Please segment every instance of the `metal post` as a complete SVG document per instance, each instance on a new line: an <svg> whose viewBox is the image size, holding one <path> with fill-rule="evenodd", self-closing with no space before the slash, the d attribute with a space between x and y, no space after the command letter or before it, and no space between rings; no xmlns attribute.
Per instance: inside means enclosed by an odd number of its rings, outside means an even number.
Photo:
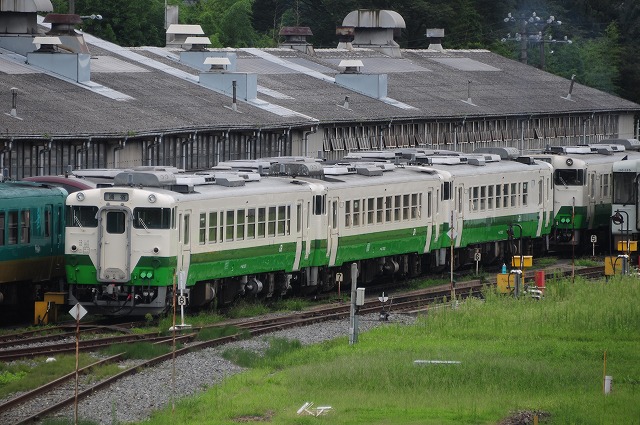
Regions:
<svg viewBox="0 0 640 425"><path fill-rule="evenodd" d="M351 289L350 319L349 336L349 344L352 345L357 342L357 319L355 314L356 304L356 288L357 284L358 268L356 263L352 263L351 268L351 280L352 284Z"/></svg>

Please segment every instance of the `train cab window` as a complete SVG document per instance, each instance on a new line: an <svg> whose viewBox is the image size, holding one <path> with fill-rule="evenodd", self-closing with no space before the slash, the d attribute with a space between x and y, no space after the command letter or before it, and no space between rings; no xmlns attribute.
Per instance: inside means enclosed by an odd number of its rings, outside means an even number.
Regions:
<svg viewBox="0 0 640 425"><path fill-rule="evenodd" d="M171 225L171 209L167 208L134 208L133 213L133 227L139 229L169 229Z"/></svg>
<svg viewBox="0 0 640 425"><path fill-rule="evenodd" d="M108 211L106 215L106 231L111 234L121 234L125 232L125 213L121 211Z"/></svg>
<svg viewBox="0 0 640 425"><path fill-rule="evenodd" d="M25 244L29 243L30 241L31 228L30 221L30 210L25 210L21 211L20 218L21 216L20 231L20 243Z"/></svg>
<svg viewBox="0 0 640 425"><path fill-rule="evenodd" d="M635 204L637 199L636 174L634 173L627 173L617 172L613 174L613 203L626 205Z"/></svg>
<svg viewBox="0 0 640 425"><path fill-rule="evenodd" d="M98 221L97 216L98 210L98 206L66 206L66 225L69 227L97 227Z"/></svg>
<svg viewBox="0 0 640 425"><path fill-rule="evenodd" d="M585 182L584 170L580 169L558 169L554 171L554 181L555 185L568 186L583 186Z"/></svg>
<svg viewBox="0 0 640 425"><path fill-rule="evenodd" d="M6 245L5 244L5 212L0 212L0 246Z"/></svg>

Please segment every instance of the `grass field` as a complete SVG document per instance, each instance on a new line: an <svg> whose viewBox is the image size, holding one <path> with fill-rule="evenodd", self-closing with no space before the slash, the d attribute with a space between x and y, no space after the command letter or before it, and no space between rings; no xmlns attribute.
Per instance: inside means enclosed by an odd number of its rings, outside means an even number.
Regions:
<svg viewBox="0 0 640 425"><path fill-rule="evenodd" d="M457 309L434 309L412 326L389 325L361 334L357 344L349 346L347 337L318 345L303 347L293 344L277 344L287 349L274 351L246 372L232 377L199 396L179 401L174 412L169 409L157 413L148 424L233 424L263 421L278 424L495 424L517 412L538 412L542 424L640 424L640 279L627 277L612 279L609 283L560 280L547 281L546 298L542 301L506 298L488 293L485 301L473 300L461 303ZM318 417L296 415L296 411L306 400L333 407L328 414ZM612 393L603 395L604 352L607 374L613 377ZM414 360L453 360L460 364L415 364Z"/></svg>

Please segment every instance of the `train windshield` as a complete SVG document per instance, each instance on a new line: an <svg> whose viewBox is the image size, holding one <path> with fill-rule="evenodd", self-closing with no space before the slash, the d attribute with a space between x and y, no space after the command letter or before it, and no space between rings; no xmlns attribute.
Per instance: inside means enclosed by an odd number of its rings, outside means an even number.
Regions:
<svg viewBox="0 0 640 425"><path fill-rule="evenodd" d="M134 227L140 229L171 229L171 208L146 208L134 208L133 212L134 222Z"/></svg>
<svg viewBox="0 0 640 425"><path fill-rule="evenodd" d="M98 223L97 212L98 214L98 206L66 206L66 223L67 227L97 227Z"/></svg>
<svg viewBox="0 0 640 425"><path fill-rule="evenodd" d="M631 173L613 172L613 203L616 204L631 205L636 203L637 190L634 186L635 178L636 177L635 173Z"/></svg>
<svg viewBox="0 0 640 425"><path fill-rule="evenodd" d="M584 170L580 169L557 169L554 173L554 181L555 185L572 186L583 186L585 181L584 176Z"/></svg>

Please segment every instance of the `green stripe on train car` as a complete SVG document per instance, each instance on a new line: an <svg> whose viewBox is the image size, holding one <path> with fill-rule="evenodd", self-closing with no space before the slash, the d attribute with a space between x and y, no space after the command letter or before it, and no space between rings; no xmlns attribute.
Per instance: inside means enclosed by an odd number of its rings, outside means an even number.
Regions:
<svg viewBox="0 0 640 425"><path fill-rule="evenodd" d="M464 219L464 224L460 246L464 247L468 245L489 242L504 240L508 240L507 230L511 224L518 224L523 227L521 236L518 228L514 228L514 238L525 237L536 237L538 227L539 213L530 213L528 214L523 214L468 220Z"/></svg>
<svg viewBox="0 0 640 425"><path fill-rule="evenodd" d="M426 227L414 227L410 228L388 231L363 234L340 238L336 258L336 265L340 265L346 262L409 253L422 253L426 242Z"/></svg>
<svg viewBox="0 0 640 425"><path fill-rule="evenodd" d="M554 219L555 226L559 229L571 229L575 230L586 229L588 226L587 207L583 206L576 206L575 208L571 206L562 206L557 213Z"/></svg>
<svg viewBox="0 0 640 425"><path fill-rule="evenodd" d="M142 257L131 273L132 278L131 282L126 284L140 285L161 286L172 285L177 263L176 257ZM89 256L83 255L72 254L66 256L66 272L68 283L72 284L85 285L106 284L97 280L97 271L95 266Z"/></svg>

